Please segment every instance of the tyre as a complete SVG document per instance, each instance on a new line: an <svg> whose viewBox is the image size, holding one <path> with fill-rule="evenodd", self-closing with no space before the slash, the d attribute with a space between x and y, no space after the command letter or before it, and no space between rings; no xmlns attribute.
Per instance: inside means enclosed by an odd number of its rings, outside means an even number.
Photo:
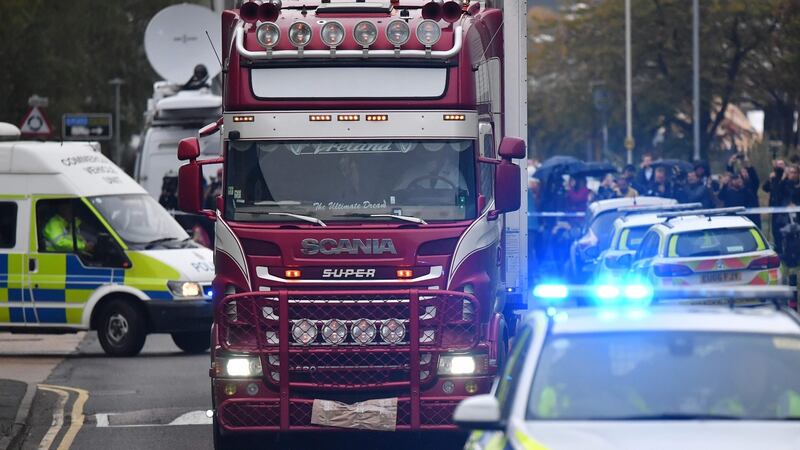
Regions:
<svg viewBox="0 0 800 450"><path fill-rule="evenodd" d="M131 301L123 299L112 299L102 306L97 323L98 338L103 349L109 356L135 356L140 352L145 343L147 332L147 324L145 316L141 309Z"/></svg>
<svg viewBox="0 0 800 450"><path fill-rule="evenodd" d="M220 426L217 421L216 417L214 417L213 422L213 444L215 450L232 450L237 448L237 440L235 440L233 436L227 436L222 433L220 429Z"/></svg>
<svg viewBox="0 0 800 450"><path fill-rule="evenodd" d="M171 334L174 343L183 351L190 354L200 354L206 352L210 347L210 333L207 331L193 331L191 332L176 332Z"/></svg>

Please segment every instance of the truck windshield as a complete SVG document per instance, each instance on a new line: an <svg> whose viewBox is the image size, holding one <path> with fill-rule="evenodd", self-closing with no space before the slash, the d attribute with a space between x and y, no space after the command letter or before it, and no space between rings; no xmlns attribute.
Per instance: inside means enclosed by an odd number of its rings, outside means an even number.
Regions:
<svg viewBox="0 0 800 450"><path fill-rule="evenodd" d="M91 197L90 201L111 227L129 247L141 249L171 248L194 245L186 241L189 236L168 212L152 198L146 194L128 194Z"/></svg>
<svg viewBox="0 0 800 450"><path fill-rule="evenodd" d="M369 216L390 214L414 217L430 222L473 219L476 211L475 166L474 142L469 140L381 141L239 141L230 143L226 163L226 215L230 220L249 221L285 221L294 219L284 213L308 216L325 221L388 220L392 218Z"/></svg>

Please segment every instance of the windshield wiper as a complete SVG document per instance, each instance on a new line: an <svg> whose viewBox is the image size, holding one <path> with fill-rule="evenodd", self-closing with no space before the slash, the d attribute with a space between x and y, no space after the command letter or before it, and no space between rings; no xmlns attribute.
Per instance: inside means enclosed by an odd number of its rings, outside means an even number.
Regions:
<svg viewBox="0 0 800 450"><path fill-rule="evenodd" d="M664 421L677 420L743 420L743 418L738 416L717 414L682 413L666 413L662 414L640 415L606 418L599 418L596 420L607 420L634 421L638 420L647 421L657 421L664 420Z"/></svg>
<svg viewBox="0 0 800 450"><path fill-rule="evenodd" d="M267 215L281 216L285 216L294 218L312 223L319 225L323 227L328 227L325 223L319 219L315 217L283 212L271 212Z"/></svg>
<svg viewBox="0 0 800 450"><path fill-rule="evenodd" d="M159 244L164 243L170 241L179 240L179 238L173 237L167 237L165 238L161 238L145 243L145 250L148 250L153 248Z"/></svg>
<svg viewBox="0 0 800 450"><path fill-rule="evenodd" d="M345 214L336 215L335 217L346 217L369 218L391 218L418 224L427 224L427 222L423 219L411 216L400 215L394 214L377 214L355 213L349 213Z"/></svg>

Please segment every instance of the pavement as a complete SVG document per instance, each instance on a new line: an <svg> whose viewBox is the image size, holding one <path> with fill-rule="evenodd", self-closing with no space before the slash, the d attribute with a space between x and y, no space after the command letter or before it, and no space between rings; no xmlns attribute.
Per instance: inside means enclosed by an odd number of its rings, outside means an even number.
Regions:
<svg viewBox="0 0 800 450"><path fill-rule="evenodd" d="M75 352L86 333L60 335L43 335L0 333L0 449L7 449L17 446L27 428L28 415L39 383L44 382L51 372L64 357Z"/></svg>

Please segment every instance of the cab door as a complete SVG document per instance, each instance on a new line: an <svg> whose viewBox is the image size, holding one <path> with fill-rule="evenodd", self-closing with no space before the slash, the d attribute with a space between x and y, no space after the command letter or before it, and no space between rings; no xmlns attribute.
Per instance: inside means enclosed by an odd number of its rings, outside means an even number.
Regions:
<svg viewBox="0 0 800 450"><path fill-rule="evenodd" d="M81 325L84 305L98 287L114 281L114 269L103 264L96 256L106 251L111 244L103 239L109 233L89 206L81 198L38 198L35 202L35 221L36 239L32 240L28 266L28 283L39 324L45 326L65 326L76 327Z"/></svg>
<svg viewBox="0 0 800 450"><path fill-rule="evenodd" d="M29 201L23 197L0 196L0 325L23 325L27 323L36 323L35 313L30 297L24 295L24 284L28 231Z"/></svg>

